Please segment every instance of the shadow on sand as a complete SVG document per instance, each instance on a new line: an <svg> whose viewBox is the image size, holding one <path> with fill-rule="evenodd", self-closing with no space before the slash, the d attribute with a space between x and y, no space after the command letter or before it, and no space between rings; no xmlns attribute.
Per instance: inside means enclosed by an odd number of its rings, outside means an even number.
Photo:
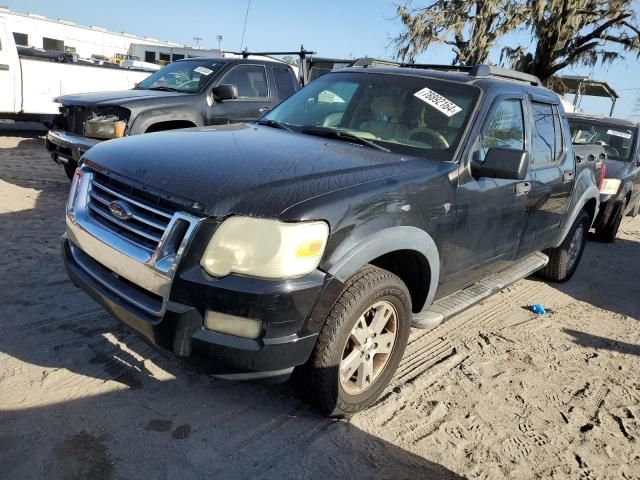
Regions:
<svg viewBox="0 0 640 480"><path fill-rule="evenodd" d="M295 396L288 385L268 386L253 384L228 383L192 372L161 356L102 311L91 299L71 284L63 269L59 247L68 182L61 168L47 157L41 137L22 140L16 148L0 149L0 178L15 195L0 212L0 272L0 289L3 299L0 309L0 391L6 402L0 405L0 477L10 479L161 479L341 478L452 479L462 478L444 467L367 433L350 422L329 420L317 414ZM31 198L33 203L19 204L22 198Z"/></svg>

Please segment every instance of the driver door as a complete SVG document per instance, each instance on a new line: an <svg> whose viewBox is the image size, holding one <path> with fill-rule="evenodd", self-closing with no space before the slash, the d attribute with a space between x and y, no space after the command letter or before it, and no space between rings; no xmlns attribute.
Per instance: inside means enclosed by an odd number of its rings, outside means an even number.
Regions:
<svg viewBox="0 0 640 480"><path fill-rule="evenodd" d="M238 98L215 103L208 109L207 119L209 125L221 124L251 122L256 120L275 105L275 94L271 90L265 65L251 64L242 64L234 67L225 74L216 85L231 84L236 85L238 92Z"/></svg>
<svg viewBox="0 0 640 480"><path fill-rule="evenodd" d="M458 210L455 230L444 272L448 292L440 292L446 294L468 286L491 274L506 268L517 258L529 208L527 185L531 186L528 172L526 180L516 180L484 177L474 178L466 168L459 177L458 192ZM496 97L473 143L467 158L468 162L482 162L488 149L492 147L510 148L518 150L527 150L528 140L525 117L526 100L521 94Z"/></svg>
<svg viewBox="0 0 640 480"><path fill-rule="evenodd" d="M16 87L17 83L15 79L16 73L15 69L12 64L17 58L17 52L13 46L13 42L9 42L6 29L3 23L1 23L3 19L0 16L0 92L3 92L0 96L0 112L9 113L16 113L20 104L19 97L19 92ZM9 50L10 46L14 51Z"/></svg>

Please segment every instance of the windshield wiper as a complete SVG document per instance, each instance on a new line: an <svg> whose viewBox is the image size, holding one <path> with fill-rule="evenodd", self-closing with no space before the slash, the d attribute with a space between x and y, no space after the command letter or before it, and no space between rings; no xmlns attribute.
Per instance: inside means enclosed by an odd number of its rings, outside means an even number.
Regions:
<svg viewBox="0 0 640 480"><path fill-rule="evenodd" d="M182 92L179 90L174 88L163 86L159 86L155 87L149 87L145 89L152 90L163 91L178 92Z"/></svg>
<svg viewBox="0 0 640 480"><path fill-rule="evenodd" d="M287 124L273 120L259 120L256 122L260 125L265 125L271 127L285 130L291 132L294 130L287 125Z"/></svg>
<svg viewBox="0 0 640 480"><path fill-rule="evenodd" d="M325 128L305 128L300 131L301 133L306 134L326 137L355 143L387 152L390 152L390 150L374 142L344 131Z"/></svg>

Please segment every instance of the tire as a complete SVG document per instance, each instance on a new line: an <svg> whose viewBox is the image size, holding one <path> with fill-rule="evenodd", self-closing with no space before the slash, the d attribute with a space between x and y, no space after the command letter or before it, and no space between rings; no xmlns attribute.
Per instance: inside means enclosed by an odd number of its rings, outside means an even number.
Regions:
<svg viewBox="0 0 640 480"><path fill-rule="evenodd" d="M605 227L597 228L595 232L595 237L597 241L605 243L610 243L614 241L618 232L620 226L623 219L623 214L625 207L625 203L620 203L615 206L615 210L614 214Z"/></svg>
<svg viewBox="0 0 640 480"><path fill-rule="evenodd" d="M77 162L76 162L72 160L68 160L68 162L63 164L64 169L65 173L69 180L72 180L75 173L75 171L77 167Z"/></svg>
<svg viewBox="0 0 640 480"><path fill-rule="evenodd" d="M403 355L410 331L412 318L410 295L404 283L395 275L385 270L371 266L366 266L349 279L328 316L309 361L295 373L299 391L324 414L333 417L347 417L372 405L390 381ZM374 326L383 324L372 320L378 312L385 326L374 338ZM350 366L351 371L357 363L361 366L348 379L344 373L341 380L339 373ZM385 343L393 337L394 341L384 346L373 341L383 338ZM376 350L390 348L388 353ZM356 342L357 337L367 341Z"/></svg>
<svg viewBox="0 0 640 480"><path fill-rule="evenodd" d="M582 257L586 243L587 236L590 225L590 217L587 212L582 211L578 216L562 244L556 248L546 250L543 252L549 256L549 262L538 274L544 278L557 282L564 282L570 279L576 271Z"/></svg>

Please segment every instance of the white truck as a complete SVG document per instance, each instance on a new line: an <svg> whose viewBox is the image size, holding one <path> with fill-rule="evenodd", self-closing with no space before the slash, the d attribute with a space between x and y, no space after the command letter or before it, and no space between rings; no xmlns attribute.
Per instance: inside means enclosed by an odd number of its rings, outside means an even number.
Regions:
<svg viewBox="0 0 640 480"><path fill-rule="evenodd" d="M47 123L55 115L59 113L60 104L54 100L61 95L109 90L121 90L130 89L149 75L149 71L117 67L101 66L89 63L69 63L50 56L27 56L19 53L6 19L0 14L0 119L11 119L19 121L37 121Z"/></svg>

